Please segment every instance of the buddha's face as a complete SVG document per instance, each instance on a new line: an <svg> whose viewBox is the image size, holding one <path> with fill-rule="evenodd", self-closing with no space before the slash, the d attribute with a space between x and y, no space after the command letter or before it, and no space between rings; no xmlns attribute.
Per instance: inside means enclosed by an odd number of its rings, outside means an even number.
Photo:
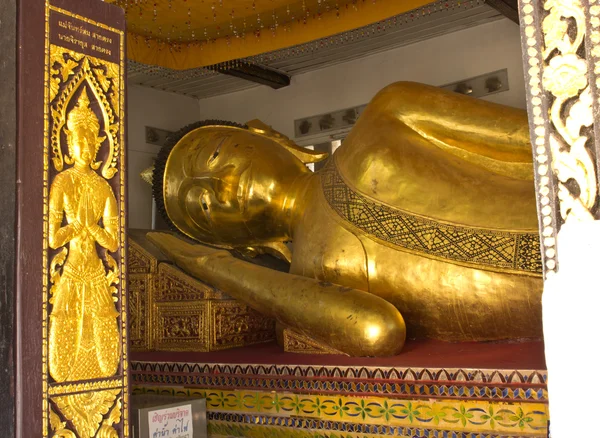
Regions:
<svg viewBox="0 0 600 438"><path fill-rule="evenodd" d="M165 171L165 206L172 221L185 233L203 242L230 246L249 245L287 236L287 223L285 215L294 203L293 182L301 175L308 172L305 166L288 151L270 139L243 129L212 128L195 130L180 141L170 154Z"/></svg>
<svg viewBox="0 0 600 438"><path fill-rule="evenodd" d="M89 129L85 127L79 127L70 132L70 149L74 162L83 166L88 166L95 160L97 136Z"/></svg>

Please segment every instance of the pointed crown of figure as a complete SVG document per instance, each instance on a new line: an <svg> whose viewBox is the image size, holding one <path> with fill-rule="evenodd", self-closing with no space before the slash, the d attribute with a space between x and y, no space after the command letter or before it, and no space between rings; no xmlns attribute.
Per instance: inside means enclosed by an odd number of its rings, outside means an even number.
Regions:
<svg viewBox="0 0 600 438"><path fill-rule="evenodd" d="M105 137L99 137L100 123L98 118L94 112L90 107L90 101L87 94L87 89L83 88L75 106L69 113L67 119L67 136L70 137L73 132L80 128L84 128L93 134L95 138L95 147L94 156L98 151ZM69 154L72 158L73 153L72 142L68 140L69 150Z"/></svg>

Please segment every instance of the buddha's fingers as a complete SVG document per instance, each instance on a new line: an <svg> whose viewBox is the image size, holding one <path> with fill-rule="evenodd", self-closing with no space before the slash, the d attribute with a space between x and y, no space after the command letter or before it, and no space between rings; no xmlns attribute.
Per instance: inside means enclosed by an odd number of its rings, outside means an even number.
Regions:
<svg viewBox="0 0 600 438"><path fill-rule="evenodd" d="M171 234L159 232L151 232L146 235L148 240L160 249L162 253L166 255L170 260L178 265L192 262L196 262L200 258L220 253L227 253L227 251L215 249L201 244L191 244Z"/></svg>

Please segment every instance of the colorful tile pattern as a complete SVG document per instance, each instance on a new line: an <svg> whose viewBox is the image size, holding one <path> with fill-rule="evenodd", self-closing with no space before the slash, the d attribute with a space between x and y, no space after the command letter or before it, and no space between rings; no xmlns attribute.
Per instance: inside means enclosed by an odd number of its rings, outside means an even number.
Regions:
<svg viewBox="0 0 600 438"><path fill-rule="evenodd" d="M416 437L545 437L547 433L548 414L546 381L547 372L535 370L501 370L359 367L280 365L168 363L133 362L131 366L134 393L207 398L211 436L342 438L397 436Z"/></svg>
<svg viewBox="0 0 600 438"><path fill-rule="evenodd" d="M537 433L545 429L548 421L547 405L542 403L506 403L498 404L494 402L431 399L427 400L391 399L380 397L357 397L345 395L335 396L235 390L223 391L196 389L146 387L136 392L207 399L207 407L210 411L221 412L266 413L278 416L296 416L374 425L400 426L404 427L429 425L446 430L478 432L500 432L504 433L517 432L528 434Z"/></svg>

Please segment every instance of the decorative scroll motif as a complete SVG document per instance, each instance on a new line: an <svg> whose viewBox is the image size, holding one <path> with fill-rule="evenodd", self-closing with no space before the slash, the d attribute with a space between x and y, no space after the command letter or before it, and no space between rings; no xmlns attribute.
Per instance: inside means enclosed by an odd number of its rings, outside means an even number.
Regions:
<svg viewBox="0 0 600 438"><path fill-rule="evenodd" d="M577 0L564 1L546 0L543 7L548 13L541 24L544 37L543 55L545 62L542 82L545 90L553 96L550 112L552 127L549 137L553 172L558 180L558 193L560 216L566 222L571 220L582 221L594 220L592 209L597 203L598 193L596 171L588 141L593 140L593 132L588 129L594 122L592 111L592 97L587 75L587 61L577 54L583 44L585 33L585 14L581 3Z"/></svg>
<svg viewBox="0 0 600 438"><path fill-rule="evenodd" d="M128 279L128 290L129 298L128 302L129 334L130 345L132 349L149 350L150 317L148 313L149 307L149 301L151 297L153 289L153 276L150 274L129 274Z"/></svg>
<svg viewBox="0 0 600 438"><path fill-rule="evenodd" d="M442 223L393 208L370 199L351 189L345 182L339 173L334 159L330 159L321 172L321 182L325 198L334 211L351 224L373 238L379 239L392 245L428 256L471 265L482 268L489 268L533 274L541 274L541 265L538 233L501 232L485 229L459 226Z"/></svg>
<svg viewBox="0 0 600 438"><path fill-rule="evenodd" d="M437 428L434 423L428 426L396 426L363 424L314 419L310 418L281 417L257 414L252 415L223 412L208 412L208 436L227 436L253 438L380 438L388 437L421 438L501 438L524 438L521 432L516 431L512 433L499 435L495 432L472 432L445 430ZM529 438L547 438L547 431L541 430L533 434L525 435Z"/></svg>
<svg viewBox="0 0 600 438"><path fill-rule="evenodd" d="M95 390L104 389L111 389L119 387L121 383L120 379L116 378L108 380L98 381L78 383L66 384L55 384L50 387L48 393L51 395L58 395L71 393L91 391Z"/></svg>
<svg viewBox="0 0 600 438"><path fill-rule="evenodd" d="M197 302L179 303L175 302L161 303L156 307L154 334L154 347L159 350L170 351L207 351L208 339L209 334L206 329L206 325L208 301L199 301Z"/></svg>
<svg viewBox="0 0 600 438"><path fill-rule="evenodd" d="M155 301L167 301L176 302L194 300L219 299L226 298L226 295L184 273L180 270L168 264L161 263L158 270L159 274L158 286L155 295Z"/></svg>
<svg viewBox="0 0 600 438"><path fill-rule="evenodd" d="M562 224L568 221L588 221L600 217L600 203L598 193L598 161L594 119L598 106L596 75L600 72L594 61L598 59L600 38L598 31L598 6L589 8L589 14L585 13L588 2L581 0L548 0L537 2L533 0L520 0L522 39L526 76L532 141L536 166L536 185L545 275L557 271L556 235Z"/></svg>
<svg viewBox="0 0 600 438"><path fill-rule="evenodd" d="M274 340L275 322L273 319L267 318L246 305L234 300L216 300L211 302L210 309L210 324L212 328L210 351L270 341Z"/></svg>
<svg viewBox="0 0 600 438"><path fill-rule="evenodd" d="M53 411L55 410L50 409L50 422L51 428L53 432L53 437L60 438L76 438L76 436L71 430L67 429L66 422L61 421L60 417Z"/></svg>
<svg viewBox="0 0 600 438"><path fill-rule="evenodd" d="M230 388L251 390L307 393L352 394L358 397L376 394L383 397L429 398L434 397L446 399L482 399L502 402L535 401L547 403L547 371L540 370L436 368L417 368L316 365L225 364L215 364L184 362L145 362L131 361L133 388L144 388L155 385L181 387L175 395L189 395L190 388L202 388L213 391Z"/></svg>
<svg viewBox="0 0 600 438"><path fill-rule="evenodd" d="M492 431L502 436L512 435L543 436L547 429L548 415L548 405L537 402L501 403L484 400L448 400L431 398L418 400L400 397L390 398L374 396L358 397L346 394L331 395L280 393L269 391L192 389L170 388L162 387L141 389L142 393L172 394L177 396L206 398L208 413L256 414L262 416L266 419L272 416L302 419L316 419L324 421L375 426L412 427L420 429L445 430L465 432L487 432Z"/></svg>
<svg viewBox="0 0 600 438"><path fill-rule="evenodd" d="M116 431L111 425L120 422L121 410L121 403L120 398L115 404L115 400L121 392L121 388L109 390L92 392L54 397L52 400L66 419L72 423L75 430L80 438L103 437L118 437ZM104 417L111 410L107 419L103 421Z"/></svg>
<svg viewBox="0 0 600 438"><path fill-rule="evenodd" d="M308 337L288 328L283 328L283 347L285 352L307 354L345 354L330 347L320 343Z"/></svg>
<svg viewBox="0 0 600 438"><path fill-rule="evenodd" d="M129 329L129 340L131 350L138 351L148 351L152 350L151 331L152 324L151 311L152 305L151 301L154 291L156 281L156 273L158 269L158 262L156 258L130 237L128 241L128 297L129 305L128 309Z"/></svg>
<svg viewBox="0 0 600 438"><path fill-rule="evenodd" d="M189 339L196 340L199 336L201 332L203 319L200 315L180 315L176 316L163 316L159 322L160 326L162 329L162 339L184 340Z"/></svg>
<svg viewBox="0 0 600 438"><path fill-rule="evenodd" d="M128 241L128 265L127 269L130 274L153 273L157 271L157 260L148 253L131 238Z"/></svg>
<svg viewBox="0 0 600 438"><path fill-rule="evenodd" d="M124 142L124 32L52 5L46 1L46 71L44 163L44 210L43 357L43 437L51 436L87 438L95 437L112 438L128 436L127 345L125 305L125 178L122 146ZM88 55L107 39L115 42L117 49L113 60Z"/></svg>

